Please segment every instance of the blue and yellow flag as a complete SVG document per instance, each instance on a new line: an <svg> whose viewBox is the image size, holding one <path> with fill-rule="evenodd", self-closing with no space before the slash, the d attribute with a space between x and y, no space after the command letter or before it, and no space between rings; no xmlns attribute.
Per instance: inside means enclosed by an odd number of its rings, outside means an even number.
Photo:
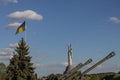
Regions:
<svg viewBox="0 0 120 80"><path fill-rule="evenodd" d="M25 20L17 29L16 34L20 33L24 31L25 31L26 26L25 25Z"/></svg>

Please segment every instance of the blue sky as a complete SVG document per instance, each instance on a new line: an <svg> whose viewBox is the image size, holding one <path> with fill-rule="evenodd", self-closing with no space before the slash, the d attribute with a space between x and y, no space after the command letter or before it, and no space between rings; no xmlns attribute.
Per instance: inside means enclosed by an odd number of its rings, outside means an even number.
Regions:
<svg viewBox="0 0 120 80"><path fill-rule="evenodd" d="M0 61L6 63L7 66L9 63L9 57L12 56L12 52L14 51L14 48L21 38L24 37L24 32L17 35L15 35L16 30L19 25L26 19L27 31L26 29L27 35L27 44L31 47L30 50L30 56L32 56L32 63L33 61L35 68L36 66L36 71L39 75L40 76L47 75L51 73L61 73L65 70L65 66L67 61L67 48L70 42L72 44L73 52L73 66L74 66L79 63L84 63L87 59L92 58L94 62L82 69L83 70L87 68L91 65L95 63L104 57L109 53L114 50L116 54L116 56L102 64L90 72L91 73L106 72L112 72L112 71L116 72L120 71L120 5L120 1L118 0L63 0L10 0L0 0L0 32L1 36L0 41Z"/></svg>

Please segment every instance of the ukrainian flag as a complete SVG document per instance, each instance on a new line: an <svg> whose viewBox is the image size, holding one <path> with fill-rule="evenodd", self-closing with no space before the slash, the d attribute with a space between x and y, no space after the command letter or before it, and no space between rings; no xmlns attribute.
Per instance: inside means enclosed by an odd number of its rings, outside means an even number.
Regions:
<svg viewBox="0 0 120 80"><path fill-rule="evenodd" d="M20 33L24 31L25 31L26 26L25 25L25 20L18 28L16 32L16 34Z"/></svg>

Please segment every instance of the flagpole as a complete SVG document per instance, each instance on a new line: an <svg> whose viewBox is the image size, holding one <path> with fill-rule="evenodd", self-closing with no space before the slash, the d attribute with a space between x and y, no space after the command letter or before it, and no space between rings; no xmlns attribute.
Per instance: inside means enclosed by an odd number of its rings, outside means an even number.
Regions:
<svg viewBox="0 0 120 80"><path fill-rule="evenodd" d="M26 27L25 25L25 30L24 34L25 42L27 41L27 36Z"/></svg>
<svg viewBox="0 0 120 80"><path fill-rule="evenodd" d="M24 20L25 22L25 30L24 34L25 42L27 42L27 28L26 23L26 19Z"/></svg>

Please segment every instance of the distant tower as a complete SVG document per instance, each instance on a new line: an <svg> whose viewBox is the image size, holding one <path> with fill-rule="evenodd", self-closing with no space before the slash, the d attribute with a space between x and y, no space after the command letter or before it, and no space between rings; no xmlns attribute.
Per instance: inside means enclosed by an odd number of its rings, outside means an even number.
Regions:
<svg viewBox="0 0 120 80"><path fill-rule="evenodd" d="M72 68L72 48L71 43L68 47L68 66L67 66L65 71L64 74L69 72Z"/></svg>
<svg viewBox="0 0 120 80"><path fill-rule="evenodd" d="M72 50L71 43L68 47L68 66L72 66Z"/></svg>

